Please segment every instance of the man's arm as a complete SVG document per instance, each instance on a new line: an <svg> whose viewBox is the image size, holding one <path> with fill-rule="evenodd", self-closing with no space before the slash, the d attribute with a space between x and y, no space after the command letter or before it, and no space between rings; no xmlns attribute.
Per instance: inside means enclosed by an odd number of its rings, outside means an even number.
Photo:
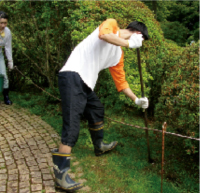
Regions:
<svg viewBox="0 0 200 193"><path fill-rule="evenodd" d="M127 89L123 89L122 92L132 100L135 102L135 101L137 97L132 91L130 88L125 88Z"/></svg>
<svg viewBox="0 0 200 193"><path fill-rule="evenodd" d="M108 33L110 34L104 34L99 36L99 38L109 43L113 44L117 46L128 47L129 45L128 41L119 37L116 35L112 33Z"/></svg>

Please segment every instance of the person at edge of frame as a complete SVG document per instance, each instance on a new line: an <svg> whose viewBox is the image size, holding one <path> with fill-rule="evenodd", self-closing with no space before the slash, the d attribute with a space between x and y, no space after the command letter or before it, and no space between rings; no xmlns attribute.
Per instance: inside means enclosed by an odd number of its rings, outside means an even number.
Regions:
<svg viewBox="0 0 200 193"><path fill-rule="evenodd" d="M8 66L9 70L12 70L13 68L12 48L12 35L10 30L7 26L8 22L8 14L2 11L0 11L0 75L4 76L3 77L3 91L4 101L6 105L11 105L12 103L10 99L9 98L9 82L8 77L6 71L6 67L4 57L2 50L2 47L6 48L5 49L5 53L8 60Z"/></svg>
<svg viewBox="0 0 200 193"><path fill-rule="evenodd" d="M104 69L109 68L111 74L115 83L117 90L123 93L135 102L136 105L143 108L148 108L149 103L147 97L139 98L133 93L125 79L124 65L123 61L124 55L121 47L138 48L142 46L142 40L149 40L147 28L142 22L134 21L129 24L126 29L119 29L116 19L107 19L86 38L76 46L65 64L59 72L58 78L58 82L62 103L63 124L60 148L52 150L52 156L54 165L55 183L55 187L70 191L74 191L83 187L83 184L75 182L69 176L68 171L70 168L70 161L71 151L78 139L80 124L80 118L82 114L88 121L89 130L94 147L94 152L96 156L102 155L116 147L118 142L116 141L107 144L103 142L103 130L104 108L100 101L93 90L97 81L99 72Z"/></svg>

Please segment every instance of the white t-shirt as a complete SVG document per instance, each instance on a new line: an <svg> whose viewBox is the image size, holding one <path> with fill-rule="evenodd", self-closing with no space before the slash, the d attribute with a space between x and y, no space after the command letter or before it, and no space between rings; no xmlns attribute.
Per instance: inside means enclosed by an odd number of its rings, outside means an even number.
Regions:
<svg viewBox="0 0 200 193"><path fill-rule="evenodd" d="M116 46L105 41L100 39L99 37L99 33L100 27L99 27L94 31L86 38L80 43L78 45L72 52L66 63L60 71L60 72L67 71L73 71L78 73L82 79L87 85L89 87L93 90L96 84L98 77L99 72L104 69L115 66L118 64L122 55L122 50L120 46ZM118 30L116 34L114 35L119 36L119 32Z"/></svg>

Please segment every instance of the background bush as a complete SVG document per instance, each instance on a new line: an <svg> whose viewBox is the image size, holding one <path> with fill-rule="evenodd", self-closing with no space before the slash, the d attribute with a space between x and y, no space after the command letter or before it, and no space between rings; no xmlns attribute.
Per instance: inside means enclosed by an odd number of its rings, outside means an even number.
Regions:
<svg viewBox="0 0 200 193"><path fill-rule="evenodd" d="M198 45L197 43L187 47L180 47L171 40L166 40L160 25L152 12L143 2L137 1L69 1L65 2L59 1L20 1L14 2L0 1L0 8L8 12L10 16L9 25L13 34L13 43L14 63L22 70L25 75L29 77L37 84L48 89L57 94L57 73L63 65L63 61L68 57L72 49L81 41L85 38L107 18L115 18L118 22L120 28L126 28L129 23L135 20L145 23L149 32L150 40L144 42L142 48L140 48L145 95L149 98L150 104L148 111L150 115L154 116L158 128L162 128L158 125L165 121L172 127L177 128L178 133L192 135L198 136L198 101L197 84L198 78ZM129 106L135 111L137 107L122 93L118 93L111 76L108 70L103 70L100 74L95 91L105 106L114 110L121 110L125 106ZM141 97L141 92L136 50L132 49L123 48L125 55L125 66L126 78L133 92L139 97ZM12 89L29 91L25 85L25 79L19 74L12 72L11 77L13 84ZM193 7L187 12L187 3L183 3L184 14L189 12L196 10L196 3L192 3ZM166 17L163 16L162 20L173 17L169 13L169 9L165 6ZM177 19L180 15L176 13L178 6L173 7L173 2L170 6ZM191 33L197 38L196 21ZM191 148L195 149L192 144L187 143L186 146L190 146L190 152L196 153ZM177 35L175 38L180 34L177 29L172 33ZM194 12L194 18L196 18L196 12ZM188 19L193 18L188 16ZM186 25L189 24L182 22Z"/></svg>

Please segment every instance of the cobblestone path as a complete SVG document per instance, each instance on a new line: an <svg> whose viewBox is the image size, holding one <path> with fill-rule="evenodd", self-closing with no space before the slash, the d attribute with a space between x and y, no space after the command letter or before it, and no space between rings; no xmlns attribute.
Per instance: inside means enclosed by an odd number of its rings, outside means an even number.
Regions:
<svg viewBox="0 0 200 193"><path fill-rule="evenodd" d="M32 192L37 193L54 193L65 192L56 188L55 190L54 184L53 165L52 160L51 149L57 148L60 141L59 135L55 132L53 128L45 122L38 116L30 114L27 110L23 109L18 109L13 106L14 105L10 106L0 103L0 193L28 193ZM79 178L78 182L84 183L86 180L80 178L82 175L80 166L78 169L79 172L75 174L71 173L71 178L74 179L77 175ZM86 186L77 192L90 192L90 188ZM78 166L79 163L76 161L74 156L72 164Z"/></svg>

